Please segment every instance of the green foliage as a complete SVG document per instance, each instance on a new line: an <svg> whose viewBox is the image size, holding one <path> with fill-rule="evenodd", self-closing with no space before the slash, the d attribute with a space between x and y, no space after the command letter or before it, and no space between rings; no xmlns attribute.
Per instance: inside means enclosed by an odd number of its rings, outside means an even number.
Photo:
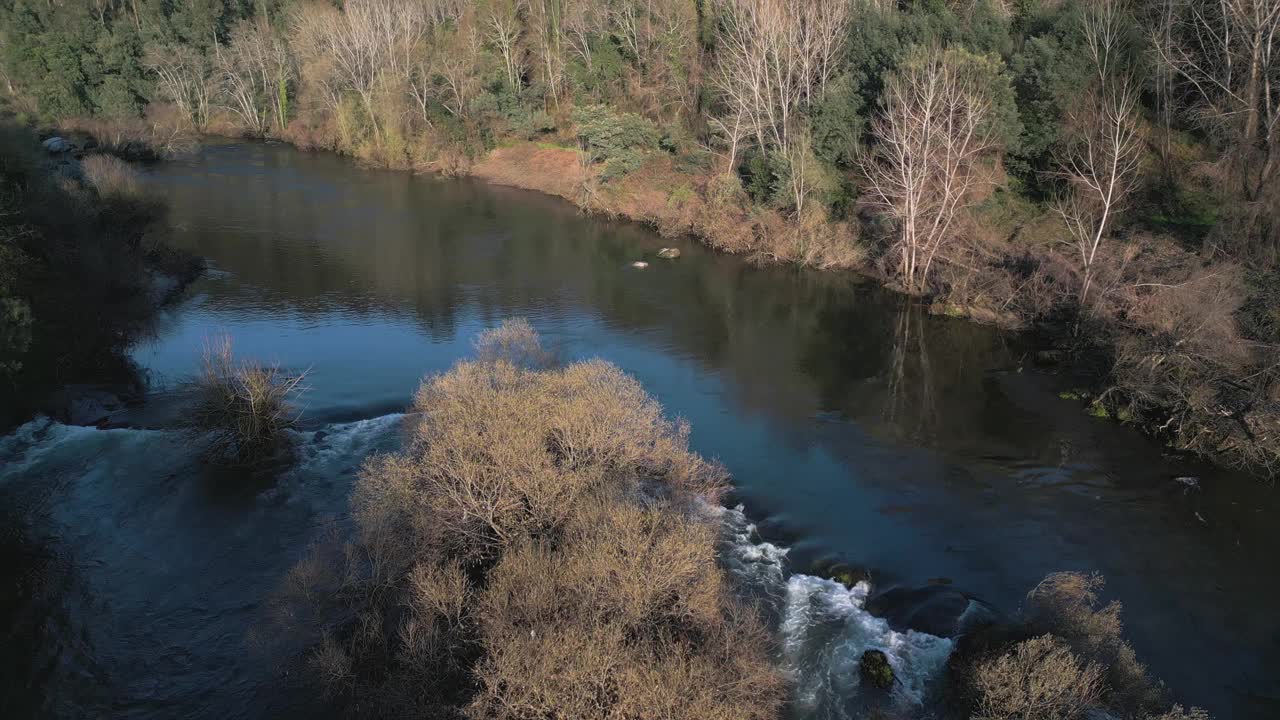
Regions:
<svg viewBox="0 0 1280 720"><path fill-rule="evenodd" d="M603 177L606 181L621 177L639 168L648 154L658 149L661 136L659 129L653 122L634 113L618 113L600 104L575 108L572 116L577 129L578 138L591 162L604 164Z"/></svg>
<svg viewBox="0 0 1280 720"><path fill-rule="evenodd" d="M868 123L864 96L857 92L853 73L845 72L833 79L828 85L825 96L812 108L809 119L815 155L830 166L845 169L855 166L856 155Z"/></svg>
<svg viewBox="0 0 1280 720"><path fill-rule="evenodd" d="M758 204L768 204L774 200L783 187L782 169L776 154L762 152L754 146L744 153L744 161L740 169L740 173L744 188L751 199Z"/></svg>
<svg viewBox="0 0 1280 720"><path fill-rule="evenodd" d="M591 53L591 65L589 69L581 58L575 55L568 68L568 73L573 84L585 98L599 102L611 99L623 83L630 63L619 50L616 44L606 37L594 36L588 40Z"/></svg>
<svg viewBox="0 0 1280 720"><path fill-rule="evenodd" d="M33 319L28 301L19 296L18 280L27 270L29 259L9 237L0 237L0 380L19 371L22 366L21 358L29 349ZM14 235L16 228L6 226L0 231L5 235Z"/></svg>

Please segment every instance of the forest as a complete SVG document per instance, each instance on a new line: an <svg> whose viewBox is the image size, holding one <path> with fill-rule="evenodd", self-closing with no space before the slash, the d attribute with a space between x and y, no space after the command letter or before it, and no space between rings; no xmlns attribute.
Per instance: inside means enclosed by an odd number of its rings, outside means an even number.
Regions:
<svg viewBox="0 0 1280 720"><path fill-rule="evenodd" d="M667 234L695 234L717 248L758 258L868 273L948 314L1045 331L1044 362L1070 357L1092 372L1092 411L1145 425L1171 444L1269 474L1280 457L1280 386L1275 382L1280 298L1274 271L1280 259L1280 3L1275 0L958 0L802 2L779 0L8 0L0 4L0 73L8 103L22 122L89 132L126 154L159 155L193 133L282 138L305 148L335 149L381 166L469 174L563 195L585 208L651 223Z"/></svg>

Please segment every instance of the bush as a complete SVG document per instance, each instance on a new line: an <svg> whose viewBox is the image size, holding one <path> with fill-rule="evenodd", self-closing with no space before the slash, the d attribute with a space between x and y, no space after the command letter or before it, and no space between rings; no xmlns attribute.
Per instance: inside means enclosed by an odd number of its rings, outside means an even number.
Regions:
<svg viewBox="0 0 1280 720"><path fill-rule="evenodd" d="M1097 664L1079 659L1063 641L1049 634L1017 643L1009 652L979 664L975 676L975 684L980 694L980 716L985 720L1073 720L1084 717L1087 710L1101 699L1103 687L1102 670Z"/></svg>
<svg viewBox="0 0 1280 720"><path fill-rule="evenodd" d="M210 438L209 452L215 457L241 463L265 459L288 445L289 431L297 427L298 413L292 402L301 391L305 373L290 376L278 367L235 361L230 338L224 337L205 345L202 372L196 382L197 399L188 419L190 429Z"/></svg>
<svg viewBox="0 0 1280 720"><path fill-rule="evenodd" d="M351 498L358 537L343 553L319 548L291 574L289 603L333 605L335 616L355 619L320 628L312 658L316 673L331 688L387 713L498 718L766 718L777 714L783 681L769 661L772 642L759 617L734 601L717 561L718 522L700 503L716 499L725 482L724 470L687 450L687 426L665 419L660 406L615 366L595 360L549 369L541 343L526 321L509 321L476 340L479 358L425 381L415 398L413 427L406 451L373 459L363 468ZM290 624L322 614L291 610L281 614ZM339 557L343 568L325 571Z"/></svg>
<svg viewBox="0 0 1280 720"><path fill-rule="evenodd" d="M1051 632L1065 640L1077 653L1104 668L1110 707L1124 709L1129 715L1153 708L1160 699L1160 692L1131 646L1123 637L1122 608L1118 600L1100 606L1098 594L1106 584L1099 574L1088 575L1074 572L1051 573L1027 595L1027 616L1037 631Z"/></svg>
<svg viewBox="0 0 1280 720"><path fill-rule="evenodd" d="M638 169L643 163L647 154L658 150L661 134L654 123L634 113L617 113L604 106L597 105L574 108L572 119L577 126L577 134L585 152L593 163L603 163L602 179L607 180L619 178Z"/></svg>
<svg viewBox="0 0 1280 720"><path fill-rule="evenodd" d="M543 348L539 337L528 321L522 318L507 319L497 328L482 332L476 339L474 344L477 359L481 362L490 363L501 361L506 361L524 369L539 369L547 367L551 364L551 355Z"/></svg>

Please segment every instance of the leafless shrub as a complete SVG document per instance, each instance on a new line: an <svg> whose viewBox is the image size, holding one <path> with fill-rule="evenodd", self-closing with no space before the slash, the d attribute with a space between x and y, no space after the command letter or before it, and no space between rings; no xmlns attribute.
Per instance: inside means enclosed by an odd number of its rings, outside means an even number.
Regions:
<svg viewBox="0 0 1280 720"><path fill-rule="evenodd" d="M478 671L483 688L471 707L475 716L500 718L535 717L559 718L628 717L768 718L776 716L781 680L768 662L769 637L753 614L734 604L727 596L714 554L715 527L666 506L639 507L615 498L597 498L574 520L560 551L545 544L529 544L510 554L492 571L481 609L486 656Z"/></svg>
<svg viewBox="0 0 1280 720"><path fill-rule="evenodd" d="M1240 268L1230 263L1207 264L1183 251L1153 243L1131 249L1135 250L1123 277L1107 292L1107 299L1131 330L1118 337L1114 370L1115 394L1127 411L1152 423L1182 449L1216 455L1221 459L1267 473L1280 466L1280 457L1275 450L1273 438L1280 432L1280 408L1270 395L1276 384L1276 349L1243 339L1235 318L1246 296ZM1160 282L1137 282L1138 278L1160 278Z"/></svg>
<svg viewBox="0 0 1280 720"><path fill-rule="evenodd" d="M1071 720L1084 717L1086 711L1100 700L1103 689L1102 668L1095 663L1083 660L1075 655L1067 644L1051 635L1044 635L1017 643L1009 652L977 665L974 682L980 693L979 709L982 720Z"/></svg>
<svg viewBox="0 0 1280 720"><path fill-rule="evenodd" d="M187 420L189 428L210 438L210 450L214 456L238 462L247 462L267 457L287 444L288 432L296 426L298 414L293 402L302 389L305 373L291 375L276 366L264 366L247 362L236 363L230 338L224 336L206 344L201 375L196 382L197 398Z"/></svg>
<svg viewBox="0 0 1280 720"><path fill-rule="evenodd" d="M504 321L499 327L486 330L479 335L474 342L476 358L481 362L490 363L502 360L526 369L538 369L548 366L551 362L551 356L543 347L539 336L525 318L512 318Z"/></svg>
<svg viewBox="0 0 1280 720"><path fill-rule="evenodd" d="M405 452L373 459L362 470L351 500L357 532L340 571L323 572L318 561L305 561L291 587L296 598L345 607L338 626L318 638L313 660L322 679L388 712L452 716L465 707L477 718L668 717L771 718L781 699L782 679L769 662L770 638L756 614L732 601L716 558L717 528L694 497L713 499L725 483L724 470L688 451L688 426L664 419L660 406L619 369L597 360L542 371L516 365L510 359L542 354L537 336L525 323L514 321L488 332L476 343L483 361L464 362L424 383L414 403L420 414ZM322 597L311 580L331 589ZM290 619L316 617L296 611Z"/></svg>
<svg viewBox="0 0 1280 720"><path fill-rule="evenodd" d="M1120 602L1114 601L1100 607L1098 594L1106 584L1102 576L1071 572L1060 572L1049 575L1028 594L1027 603L1028 618L1037 630L1049 632L1066 641L1074 651L1103 669L1109 705L1133 714L1152 708L1160 697L1159 689L1149 676L1145 667L1137 658L1132 646L1124 639Z"/></svg>

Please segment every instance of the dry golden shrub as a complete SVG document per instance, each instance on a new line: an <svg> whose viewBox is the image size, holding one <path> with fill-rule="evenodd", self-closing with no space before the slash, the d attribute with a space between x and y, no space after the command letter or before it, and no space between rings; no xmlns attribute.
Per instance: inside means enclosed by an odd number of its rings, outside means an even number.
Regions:
<svg viewBox="0 0 1280 720"><path fill-rule="evenodd" d="M544 348L538 335L529 322L523 318L512 318L504 321L499 327L487 330L479 334L474 343L476 359L482 362L493 362L504 360L527 369L539 369L550 365L552 360L551 354Z"/></svg>
<svg viewBox="0 0 1280 720"><path fill-rule="evenodd" d="M482 686L470 709L474 718L717 718L741 720L776 717L782 693L782 679L769 661L772 640L756 616L730 598L714 554L715 528L707 517L690 515L662 503L644 507L616 498L592 500L566 531L561 550L542 543L526 545L504 557L490 574L490 583L481 600L481 637L487 653L477 672Z"/></svg>
<svg viewBox="0 0 1280 720"><path fill-rule="evenodd" d="M1072 572L1057 572L1049 575L1027 595L1027 617L1038 631L1050 632L1066 641L1076 653L1102 667L1107 685L1108 704L1133 714L1156 707L1161 695L1160 689L1150 677L1146 668L1138 659L1130 643L1123 637L1122 606L1117 600L1101 606L1098 595L1106 584L1101 575Z"/></svg>
<svg viewBox="0 0 1280 720"><path fill-rule="evenodd" d="M293 586L339 582L327 598L312 590L292 594L337 605L338 626L323 630L311 660L319 677L367 710L452 717L463 710L482 718L773 718L783 697L783 679L771 663L771 637L756 614L734 601L715 554L719 527L702 502L716 499L727 481L723 468L688 451L688 426L669 420L636 381L608 363L590 360L555 369L537 369L546 355L529 324L512 320L476 341L481 360L463 363L424 382L415 399L416 421L403 452L369 460L353 490L352 507L357 532L341 572L322 573L316 561L303 561Z"/></svg>
<svg viewBox="0 0 1280 720"><path fill-rule="evenodd" d="M1004 654L979 664L975 672L975 684L980 694L979 716L985 720L1073 720L1084 717L1087 710L1098 703L1103 693L1103 669L1095 663L1078 658L1065 642L1049 634L1021 641Z"/></svg>

